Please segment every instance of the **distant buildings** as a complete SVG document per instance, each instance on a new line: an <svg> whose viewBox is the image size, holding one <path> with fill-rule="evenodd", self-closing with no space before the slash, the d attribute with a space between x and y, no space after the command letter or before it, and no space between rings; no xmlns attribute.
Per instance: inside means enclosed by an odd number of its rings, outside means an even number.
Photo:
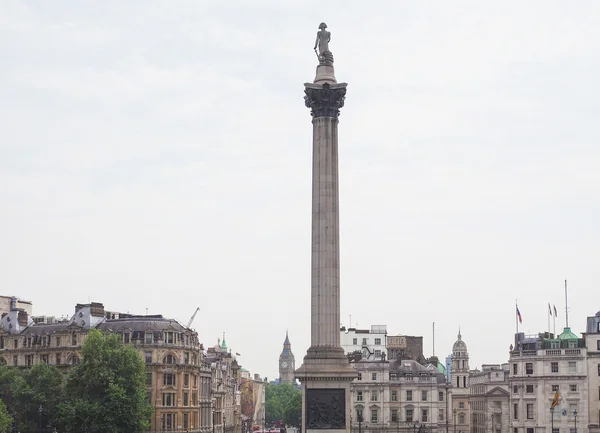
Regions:
<svg viewBox="0 0 600 433"><path fill-rule="evenodd" d="M584 336L585 344L587 351L587 365L588 391L588 405L589 409L588 420L590 433L600 433L600 311L593 316L587 318L586 329Z"/></svg>
<svg viewBox="0 0 600 433"><path fill-rule="evenodd" d="M481 371L477 370L471 371L469 378L469 387L470 391L469 400L469 405L471 413L471 419L470 424L472 433L485 433L489 432L498 433L511 433L510 428L510 415L508 383L508 373L509 364L496 365L487 365L483 364Z"/></svg>
<svg viewBox="0 0 600 433"><path fill-rule="evenodd" d="M510 396L512 429L514 433L538 433L541 428L552 428L553 433L574 432L576 421L581 431L586 431L588 426L588 377L587 350L585 346L585 340L572 333L570 328L566 327L561 335L555 336L549 332L530 336L520 333L515 334L515 343L509 359L510 371L508 380ZM555 396L559 396L558 403L552 410L552 403Z"/></svg>
<svg viewBox="0 0 600 433"><path fill-rule="evenodd" d="M458 433L466 433L470 431L473 433L470 429L470 409L469 400L470 396L469 383L469 355L466 343L462 340L462 336L459 329L457 340L453 345L451 370L452 372L452 410L454 430Z"/></svg>
<svg viewBox="0 0 600 433"><path fill-rule="evenodd" d="M360 358L372 360L381 359L382 355L387 356L386 349L386 345L387 329L386 325L373 325L368 329L362 329L341 327L340 332L340 345L346 354L353 354L353 356L360 356Z"/></svg>
<svg viewBox="0 0 600 433"><path fill-rule="evenodd" d="M36 317L36 322L30 317L31 303L21 304L13 300L0 320L0 362L12 366L29 366L39 363L54 365L66 372L81 361L81 348L90 330L94 328L118 335L124 343L135 347L146 364L146 382L148 399L156 409L151 420L153 431L190 431L206 433L242 433L241 405L239 387L241 380L240 366L227 348L225 340L205 352L196 332L171 319L158 315L139 316L105 311L102 303L77 304L73 316L65 321L44 317ZM18 305L29 305L28 311Z"/></svg>

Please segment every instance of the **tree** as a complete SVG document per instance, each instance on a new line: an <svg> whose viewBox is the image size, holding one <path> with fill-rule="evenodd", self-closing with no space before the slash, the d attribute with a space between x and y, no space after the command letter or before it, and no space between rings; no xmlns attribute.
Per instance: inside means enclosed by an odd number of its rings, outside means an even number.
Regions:
<svg viewBox="0 0 600 433"><path fill-rule="evenodd" d="M0 433L8 433L11 429L13 423L13 419L9 413L4 403L0 399Z"/></svg>
<svg viewBox="0 0 600 433"><path fill-rule="evenodd" d="M47 428L56 425L56 409L62 398L62 388L64 377L56 367L44 364L37 364L28 369L21 370L12 367L0 366L0 397L15 424L16 428L21 432L25 433L38 431L40 427Z"/></svg>
<svg viewBox="0 0 600 433"><path fill-rule="evenodd" d="M286 407L284 413L284 417L283 419L286 425L293 426L299 428L301 424L302 418L302 396L300 391L297 391L293 396Z"/></svg>
<svg viewBox="0 0 600 433"><path fill-rule="evenodd" d="M40 426L44 429L55 426L57 421L56 412L62 398L64 376L56 367L45 364L37 364L28 369L21 370L11 386L14 403L14 411L18 416L18 423L20 432L36 432Z"/></svg>
<svg viewBox="0 0 600 433"><path fill-rule="evenodd" d="M118 335L102 334L99 330L91 329L82 348L82 361L70 372L65 388L65 399L58 409L64 430L68 433L107 433L138 433L148 430L153 409L146 397L145 374L145 364L136 349L130 346L123 345Z"/></svg>
<svg viewBox="0 0 600 433"><path fill-rule="evenodd" d="M286 414L289 407L290 419L291 420L295 419L295 410L299 411L301 419L301 391L297 389L291 384L283 384L275 385L267 384L265 395L266 403L265 407L267 424L271 424L280 420L284 420L287 425ZM298 400L300 405L300 409L297 409ZM297 426L297 424L289 423L292 425Z"/></svg>

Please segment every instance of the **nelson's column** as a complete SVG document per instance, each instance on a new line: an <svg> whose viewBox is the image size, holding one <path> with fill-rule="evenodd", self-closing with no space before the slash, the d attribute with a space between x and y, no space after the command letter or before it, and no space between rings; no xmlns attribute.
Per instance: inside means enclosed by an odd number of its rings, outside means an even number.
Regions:
<svg viewBox="0 0 600 433"><path fill-rule="evenodd" d="M339 212L338 167L338 122L339 110L343 107L347 84L336 82L333 64L333 55L329 50L330 34L325 23L320 23L315 46L319 63L313 83L305 83L305 104L311 111L313 130L312 209L311 306L311 345L304 358L303 364L294 374L302 384L303 417L302 425L305 432L317 431L323 433L333 429L338 433L342 430L350 432L350 383L357 375L341 348L339 330L340 318Z"/></svg>

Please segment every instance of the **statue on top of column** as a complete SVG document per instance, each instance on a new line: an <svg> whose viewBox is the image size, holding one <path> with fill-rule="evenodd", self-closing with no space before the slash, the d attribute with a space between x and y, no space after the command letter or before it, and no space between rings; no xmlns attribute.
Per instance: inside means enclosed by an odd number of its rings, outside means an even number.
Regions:
<svg viewBox="0 0 600 433"><path fill-rule="evenodd" d="M328 26L324 23L319 24L319 30L317 33L314 49L317 56L319 60L319 65L333 65L333 56L329 48L329 43L331 39L331 33L326 30Z"/></svg>

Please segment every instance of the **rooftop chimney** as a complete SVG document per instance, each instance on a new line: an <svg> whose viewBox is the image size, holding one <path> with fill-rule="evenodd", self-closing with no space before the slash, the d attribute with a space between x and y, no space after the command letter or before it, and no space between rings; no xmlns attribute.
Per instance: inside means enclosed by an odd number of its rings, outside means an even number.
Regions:
<svg viewBox="0 0 600 433"><path fill-rule="evenodd" d="M28 323L28 316L27 312L23 310L19 310L18 312L18 316L17 320L20 327L27 327Z"/></svg>

